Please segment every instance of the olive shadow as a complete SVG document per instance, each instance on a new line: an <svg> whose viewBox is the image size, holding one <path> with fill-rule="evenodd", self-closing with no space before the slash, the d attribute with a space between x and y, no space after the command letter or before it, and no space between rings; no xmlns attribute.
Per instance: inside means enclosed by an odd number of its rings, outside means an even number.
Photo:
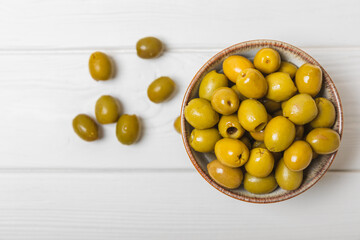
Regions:
<svg viewBox="0 0 360 240"><path fill-rule="evenodd" d="M137 144L142 141L144 135L145 135L144 133L146 132L146 128L144 124L144 122L142 118L143 117L137 116L139 123L140 128L139 129L139 135L136 141L136 145Z"/></svg>
<svg viewBox="0 0 360 240"><path fill-rule="evenodd" d="M112 74L110 79L108 80L112 80L116 78L118 74L119 69L117 68L119 68L115 61L113 57L108 55L109 58L111 63L112 69Z"/></svg>

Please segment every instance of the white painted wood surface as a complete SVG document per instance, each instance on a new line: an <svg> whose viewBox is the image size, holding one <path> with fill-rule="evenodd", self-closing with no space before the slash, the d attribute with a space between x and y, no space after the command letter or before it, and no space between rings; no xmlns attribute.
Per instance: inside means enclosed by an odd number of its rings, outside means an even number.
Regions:
<svg viewBox="0 0 360 240"><path fill-rule="evenodd" d="M292 2L281 0L269 1L263 0L243 2L234 0L222 1L195 1L137 0L133 1L67 0L20 0L16 1L2 0L0 4L0 192L0 240L45 239L207 239L360 239L360 201L359 120L360 64L359 1L316 1L308 0ZM267 205L255 205L236 201L216 191L195 172L183 148L181 138L173 129L173 121L179 113L183 93L197 69L219 50L235 43L256 38L268 38L282 40L301 47L321 63L334 80L343 101L345 124L342 146L331 169L320 182L304 194L285 202ZM114 125L104 126L104 139L93 143L82 142L74 134L71 127L71 119L80 112L93 114L95 100L103 94L111 94L119 98L126 112L140 115L146 130L140 142L132 146L123 146L115 140ZM87 63L89 55L96 50L102 50L112 56L118 69L115 79L101 83L93 81L88 74ZM146 87L153 79L166 74L176 81L179 90L172 100L160 105L152 104L146 97ZM167 50L161 58L154 60L142 60L136 56L134 46L138 38L153 34L166 42Z"/></svg>

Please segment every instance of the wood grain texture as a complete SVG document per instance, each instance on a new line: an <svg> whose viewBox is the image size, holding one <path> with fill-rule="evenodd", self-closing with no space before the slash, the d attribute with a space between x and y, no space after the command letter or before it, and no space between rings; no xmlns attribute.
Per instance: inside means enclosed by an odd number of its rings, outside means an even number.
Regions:
<svg viewBox="0 0 360 240"><path fill-rule="evenodd" d="M190 0L177 1L157 0L152 1L144 0L106 0L102 1L72 0L57 1L35 0L18 0L14 1L0 1L0 28L2 32L0 40L0 49L55 48L96 48L126 47L133 48L139 38L149 35L154 35L164 40L168 47L194 47L198 48L215 47L224 47L239 42L252 39L267 38L285 41L298 46L359 46L360 34L356 30L360 23L360 17L358 13L359 1L355 0L344 1L328 0L315 1L307 0L291 3L281 0L266 1L262 0L242 2L227 0L223 1L209 0L194 1Z"/></svg>
<svg viewBox="0 0 360 240"><path fill-rule="evenodd" d="M84 239L93 240L104 239L108 240L117 239L238 239L240 237L251 237L251 239L341 239L354 240L360 238L360 210L358 206L359 192L354 190L360 188L360 173L343 174L330 172L314 187L298 197L281 203L266 205L250 204L232 199L218 192L209 185L194 171L175 173L161 172L143 173L97 174L75 173L63 174L39 174L0 174L0 189L4 194L0 194L0 240L77 240Z"/></svg>
<svg viewBox="0 0 360 240"><path fill-rule="evenodd" d="M179 114L182 98L187 86L196 72L217 50L199 52L175 51L166 52L160 59L147 61L138 58L134 52L107 51L114 59L118 68L116 78L107 82L97 82L91 79L87 66L88 58L91 52L83 51L76 53L61 52L29 53L0 54L0 96L2 117L0 127L1 136L0 145L1 168L83 168L87 169L96 168L106 169L119 168L193 168L185 152L180 136L173 130L173 121ZM332 167L338 170L360 170L360 163L354 156L359 156L360 133L356 123L359 116L359 102L360 83L356 80L360 74L360 50L329 49L307 48L306 51L319 61L332 77L339 91L343 103L345 124L343 141L338 155ZM71 126L72 119L79 113L86 113L94 116L94 106L97 98L104 94L111 94L121 101L124 113L135 113L141 117L144 128L142 139L138 144L131 146L124 146L117 142L115 135L115 124L103 126L104 136L100 141L90 143L80 140L74 133ZM178 86L176 95L168 102L161 104L154 104L149 101L146 94L147 87L151 81L163 75L167 75L173 78Z"/></svg>

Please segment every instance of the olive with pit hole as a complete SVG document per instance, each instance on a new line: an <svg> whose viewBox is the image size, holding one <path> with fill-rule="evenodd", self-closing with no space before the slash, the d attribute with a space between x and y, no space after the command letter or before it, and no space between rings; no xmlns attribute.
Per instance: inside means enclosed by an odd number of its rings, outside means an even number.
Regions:
<svg viewBox="0 0 360 240"><path fill-rule="evenodd" d="M247 99L243 101L242 101L239 108L238 113L239 122L244 129L251 132L252 131L258 131L262 130L266 126L268 117L267 114L265 107L258 101L253 99Z"/></svg>
<svg viewBox="0 0 360 240"><path fill-rule="evenodd" d="M223 164L230 167L239 167L245 164L247 161L249 157L249 150L245 144L241 141L236 139L227 138L223 138L218 141L215 145L215 154L218 160Z"/></svg>
<svg viewBox="0 0 360 240"><path fill-rule="evenodd" d="M226 137L236 139L240 138L245 132L245 131L240 124L238 118L236 114L231 114L233 115L223 115L220 119L218 126L219 131L222 137Z"/></svg>

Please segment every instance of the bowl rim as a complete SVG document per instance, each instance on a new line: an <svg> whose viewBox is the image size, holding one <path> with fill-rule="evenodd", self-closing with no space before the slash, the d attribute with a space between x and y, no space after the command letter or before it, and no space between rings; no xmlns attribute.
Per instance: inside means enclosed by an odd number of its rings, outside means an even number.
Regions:
<svg viewBox="0 0 360 240"><path fill-rule="evenodd" d="M264 39L256 39L242 42L232 45L224 49L217 53L208 60L197 72L188 86L183 98L180 117L181 117L181 133L184 146L191 161L197 171L209 184L219 191L235 199L251 203L272 203L284 201L292 198L308 190L322 178L328 170L333 162L337 153L337 151L331 154L325 165L321 169L315 177L311 179L308 183L293 191L289 191L285 194L273 197L261 198L244 196L234 193L230 190L221 186L211 179L201 168L197 162L191 151L189 143L186 138L185 123L184 110L186 105L190 99L190 95L196 83L200 80L200 76L210 68L217 64L220 59L228 55L233 55L235 51L249 47L263 46L264 47L278 47L295 54L306 60L308 62L320 67L323 73L323 78L326 78L329 82L334 95L336 104L335 107L339 116L338 131L341 140L343 132L343 108L339 94L333 81L326 71L316 60L303 50L288 43L276 40Z"/></svg>

